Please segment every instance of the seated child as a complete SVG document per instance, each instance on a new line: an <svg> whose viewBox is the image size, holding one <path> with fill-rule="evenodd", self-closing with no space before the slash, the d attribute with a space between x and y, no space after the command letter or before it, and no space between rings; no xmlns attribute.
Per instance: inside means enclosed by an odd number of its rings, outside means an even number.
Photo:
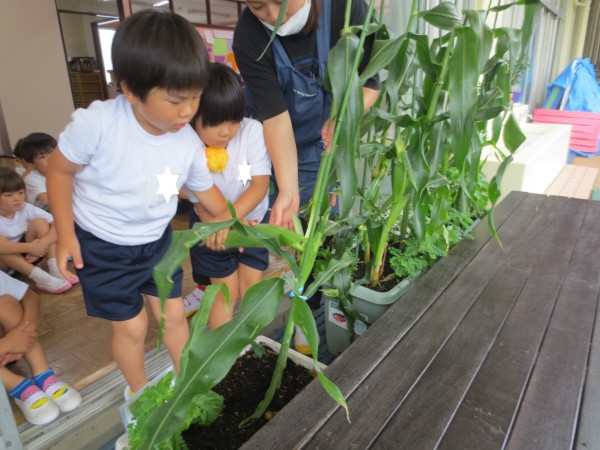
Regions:
<svg viewBox="0 0 600 450"><path fill-rule="evenodd" d="M34 168L32 163L29 163L24 160L21 154L21 142L24 141L22 137L17 143L13 150L13 154L18 164L15 167L15 171L22 177L26 177Z"/></svg>
<svg viewBox="0 0 600 450"><path fill-rule="evenodd" d="M271 164L263 138L262 125L256 120L244 118L245 106L243 91L238 75L230 67L217 63L212 63L209 83L202 95L199 109L192 122L205 148L209 168L213 173L213 180L225 197L233 203L237 217L256 223L262 221L267 211ZM242 298L249 287L261 280L263 271L268 267L268 251L264 248L245 248L242 253L237 249L229 249L222 251L213 251L204 246L196 246L190 250L194 279L199 280L202 276L209 277L212 284L226 283L232 300L230 308L226 308L224 295L219 293L214 302L209 317L209 325L213 329L232 320L235 301ZM195 205L202 221L212 221L212 215L201 205ZM192 210L191 225L199 220ZM190 201L195 201L192 195Z"/></svg>
<svg viewBox="0 0 600 450"><path fill-rule="evenodd" d="M25 184L21 177L12 169L5 167L0 167L0 270L13 269L27 276L35 282L37 289L56 294L63 292L71 288L72 284L64 279L58 270L56 258L56 232L54 228L52 215L43 210L25 202ZM32 264L43 257L46 257L50 274Z"/></svg>
<svg viewBox="0 0 600 450"><path fill-rule="evenodd" d="M39 298L36 293L29 289L27 284L13 278L0 271L0 327L5 333L4 338L0 339L0 376L9 396L12 397L25 416L26 420L35 425L47 424L52 421L62 412L72 411L80 405L81 399L80 393L57 378L49 366L42 347L34 331L39 315ZM5 363L24 357L32 371L32 378L26 378L13 372L5 367Z"/></svg>
<svg viewBox="0 0 600 450"><path fill-rule="evenodd" d="M49 158L58 145L56 139L45 133L38 132L32 133L18 141L14 153L23 163L25 170L21 175L25 182L27 198L27 201L42 209L49 211L48 198L46 190L46 172Z"/></svg>

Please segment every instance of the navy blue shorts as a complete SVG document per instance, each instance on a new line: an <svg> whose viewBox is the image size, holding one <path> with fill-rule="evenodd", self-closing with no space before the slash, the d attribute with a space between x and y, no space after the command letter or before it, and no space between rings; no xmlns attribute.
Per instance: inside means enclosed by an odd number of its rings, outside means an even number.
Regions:
<svg viewBox="0 0 600 450"><path fill-rule="evenodd" d="M98 317L114 321L123 321L138 316L144 305L141 294L158 296L157 289L152 276L154 267L166 252L171 242L172 230L168 226L160 240L146 244L128 246L109 243L75 225L75 231L80 245L84 268L76 271L82 287L86 309L89 316ZM172 277L174 282L171 298L181 297L183 272L180 267Z"/></svg>
<svg viewBox="0 0 600 450"><path fill-rule="evenodd" d="M252 248L245 248L242 253L236 248L227 249L223 251L214 251L209 249L205 246L195 246L190 249L190 254L194 280L201 284L211 284L207 277L214 278L224 278L232 274L237 271L240 264L242 264L260 271L267 270L269 263L268 250L262 247ZM193 209L190 212L190 226L199 221L198 217Z"/></svg>

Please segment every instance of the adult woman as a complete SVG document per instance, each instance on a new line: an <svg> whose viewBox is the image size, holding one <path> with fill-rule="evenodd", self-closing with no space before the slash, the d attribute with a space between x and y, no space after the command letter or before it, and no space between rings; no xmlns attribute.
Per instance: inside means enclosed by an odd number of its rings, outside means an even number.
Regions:
<svg viewBox="0 0 600 450"><path fill-rule="evenodd" d="M346 2L337 0L289 0L283 21L271 46L267 49L269 38L281 7L281 0L245 0L248 6L241 15L234 34L233 48L237 64L250 93L250 101L254 114L263 124L265 142L274 167L277 189L271 200L272 207L270 223L291 228L293 214L297 213L300 205L305 205L312 195L323 150L330 145L333 129L327 123L330 107L330 94L323 89L323 84L328 52L340 36L344 21ZM365 110L370 108L378 97L379 79L375 77L367 81L363 90ZM364 0L350 0L352 4L350 23L362 25L367 9ZM370 57L371 40L367 40L362 68Z"/></svg>

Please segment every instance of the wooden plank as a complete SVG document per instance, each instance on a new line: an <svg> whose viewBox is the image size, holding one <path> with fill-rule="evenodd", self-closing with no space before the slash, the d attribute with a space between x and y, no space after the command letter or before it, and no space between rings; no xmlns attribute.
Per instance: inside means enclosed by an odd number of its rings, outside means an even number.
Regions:
<svg viewBox="0 0 600 450"><path fill-rule="evenodd" d="M568 277L563 284L559 298L545 337L542 346L507 445L508 449L538 448L546 450L572 448L575 431L575 427L583 384L597 301L597 289L590 289L590 283Z"/></svg>
<svg viewBox="0 0 600 450"><path fill-rule="evenodd" d="M600 409L598 405L600 405L600 315L597 310L595 321L594 334L589 357L585 387L576 437L576 443L574 448L600 448ZM575 251L577 255L570 267L573 276L596 285L596 290L600 290L598 286L600 269L600 259L597 252L600 247L600 203L590 201L586 203L587 207L586 216L580 232L580 237Z"/></svg>
<svg viewBox="0 0 600 450"><path fill-rule="evenodd" d="M500 308L510 306L502 295L512 294L514 289L520 289L530 272L539 273L540 269L545 269L552 254L562 260L564 259L562 249L550 248L544 243L551 242L561 233L551 227L539 228L534 222L524 231L526 244L512 247L517 254L517 258L510 258L515 253L511 251L504 264L497 274L495 283L481 295L480 303L493 302L487 307L477 311L475 304L469 315L472 319L472 324L466 320L460 325L461 329L465 327L463 339L459 339L450 350L444 348L437 357L442 359L439 364L432 364L411 393L409 398L395 414L376 441L377 445L385 447L400 438L401 448L434 448L468 388L470 383L503 323L489 311L494 306ZM554 207L554 203L565 203L559 199L549 199L540 210L538 221L545 222L548 216L564 214L571 220L576 221L568 213ZM473 264L480 264L489 270L496 268L495 255L491 254L487 260L474 260ZM428 433L419 433L417 429L427 427ZM479 322L488 324L476 332ZM531 239L531 231L537 230L536 239ZM450 343L456 341L455 336L452 336ZM564 273L567 263L562 263ZM474 342L469 344L469 335ZM486 448L477 444L476 448ZM440 357L449 353L444 359ZM469 448L459 446L453 448Z"/></svg>
<svg viewBox="0 0 600 450"><path fill-rule="evenodd" d="M431 270L422 277L417 284L421 288L409 290L403 299L402 306L398 304L391 308L400 310L392 320L380 320L366 331L364 335L343 352L325 372L338 386L347 398L352 393L372 369L376 367L394 345L428 307L431 298L435 298L447 287L454 275L445 280L439 277ZM244 445L244 449L274 449L302 447L312 435L326 423L329 418L338 411L339 406L325 395L319 383L315 380L281 412ZM482 222L473 230L474 240L464 239L455 247L450 255L435 264L436 270L457 274L480 250L482 245L489 241L490 235L486 223ZM545 197L525 194L521 192L512 192L495 209L495 224L503 234L502 225L524 200L530 210L544 202ZM381 347L374 349L365 337L375 333L386 337L379 342ZM530 219L525 213L522 218L525 223ZM355 413L360 414L360 407Z"/></svg>
<svg viewBox="0 0 600 450"><path fill-rule="evenodd" d="M528 237L522 234L523 227L537 225L532 213L527 215L527 211L535 211L536 206L516 210L522 212L517 219L513 214L515 226L511 220L509 229L505 224L498 230L503 237L505 248L499 247L496 242L489 241L458 277L437 299L425 313L391 350L376 368L376 376L369 375L362 383L361 389L347 398L350 409L360 411L360 415L352 418L352 425L348 424L340 410L334 414L323 429L316 432L312 440L306 443L308 448L338 446L342 448L352 445L360 447L368 444L408 392L426 369L448 337L463 319L479 293L483 291L496 271L483 263L481 259L489 259L490 263L499 265L512 246L523 245ZM393 307L373 328L369 340L375 345L393 333L393 325L404 316L400 308ZM446 274L438 270L437 265L427 273L436 278L446 278ZM426 283L418 282L410 292L419 292ZM380 323L390 323L391 327L382 332L380 327L374 328ZM362 370L361 360L355 359L355 370ZM393 383L381 382L381 380L393 380ZM360 430L359 436L351 430ZM425 330L425 335L419 330ZM541 196L537 200L544 200Z"/></svg>
<svg viewBox="0 0 600 450"><path fill-rule="evenodd" d="M555 195L576 198L589 199L598 171L596 168L585 167L570 165L566 165L561 171L555 180L548 188L546 192L547 195Z"/></svg>
<svg viewBox="0 0 600 450"><path fill-rule="evenodd" d="M526 284L481 369L447 429L439 445L439 449L474 448L501 448L514 417L544 336L564 276L569 270L569 256L577 237L577 233L564 236L564 231L570 228L578 230L583 219L583 211L578 212L576 202L560 202L562 207L557 209L557 199L550 199L555 213L560 213L559 220L567 220L566 226L557 228L546 226L551 232L542 237L529 251L539 250L540 256ZM517 266L524 255L517 252L505 262L507 267ZM552 241L555 245L543 245Z"/></svg>
<svg viewBox="0 0 600 450"><path fill-rule="evenodd" d="M598 169L590 168L586 168L581 177L580 183L572 197L582 199L589 199L594 183L596 177L598 173Z"/></svg>
<svg viewBox="0 0 600 450"><path fill-rule="evenodd" d="M382 448L435 448L455 410L460 403L473 378L478 371L496 337L498 330L502 325L527 278L528 272L507 267L497 272L494 277L478 297L466 316L452 333L428 366L420 375L405 397L397 404L392 416L387 422L384 429L374 439L372 446ZM431 332L431 324L422 324L418 338L426 340ZM386 359L386 363L401 367L403 356L396 353L397 360L391 355ZM385 379L373 376L370 384L384 383ZM489 267L484 261L478 260L478 264ZM448 300L444 298L439 302Z"/></svg>
<svg viewBox="0 0 600 450"><path fill-rule="evenodd" d="M557 176L556 178L546 191L546 195L560 195L563 189L567 183L573 172L575 166L571 165L566 165Z"/></svg>

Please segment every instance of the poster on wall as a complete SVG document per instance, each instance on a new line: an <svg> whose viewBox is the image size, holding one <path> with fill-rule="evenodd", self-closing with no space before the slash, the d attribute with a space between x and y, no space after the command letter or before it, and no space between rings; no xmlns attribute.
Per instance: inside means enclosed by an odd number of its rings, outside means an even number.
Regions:
<svg viewBox="0 0 600 450"><path fill-rule="evenodd" d="M229 66L239 74L239 70L235 61L232 49L233 35L233 30L196 26L196 28L204 40L208 51L210 62L217 62L225 64Z"/></svg>

